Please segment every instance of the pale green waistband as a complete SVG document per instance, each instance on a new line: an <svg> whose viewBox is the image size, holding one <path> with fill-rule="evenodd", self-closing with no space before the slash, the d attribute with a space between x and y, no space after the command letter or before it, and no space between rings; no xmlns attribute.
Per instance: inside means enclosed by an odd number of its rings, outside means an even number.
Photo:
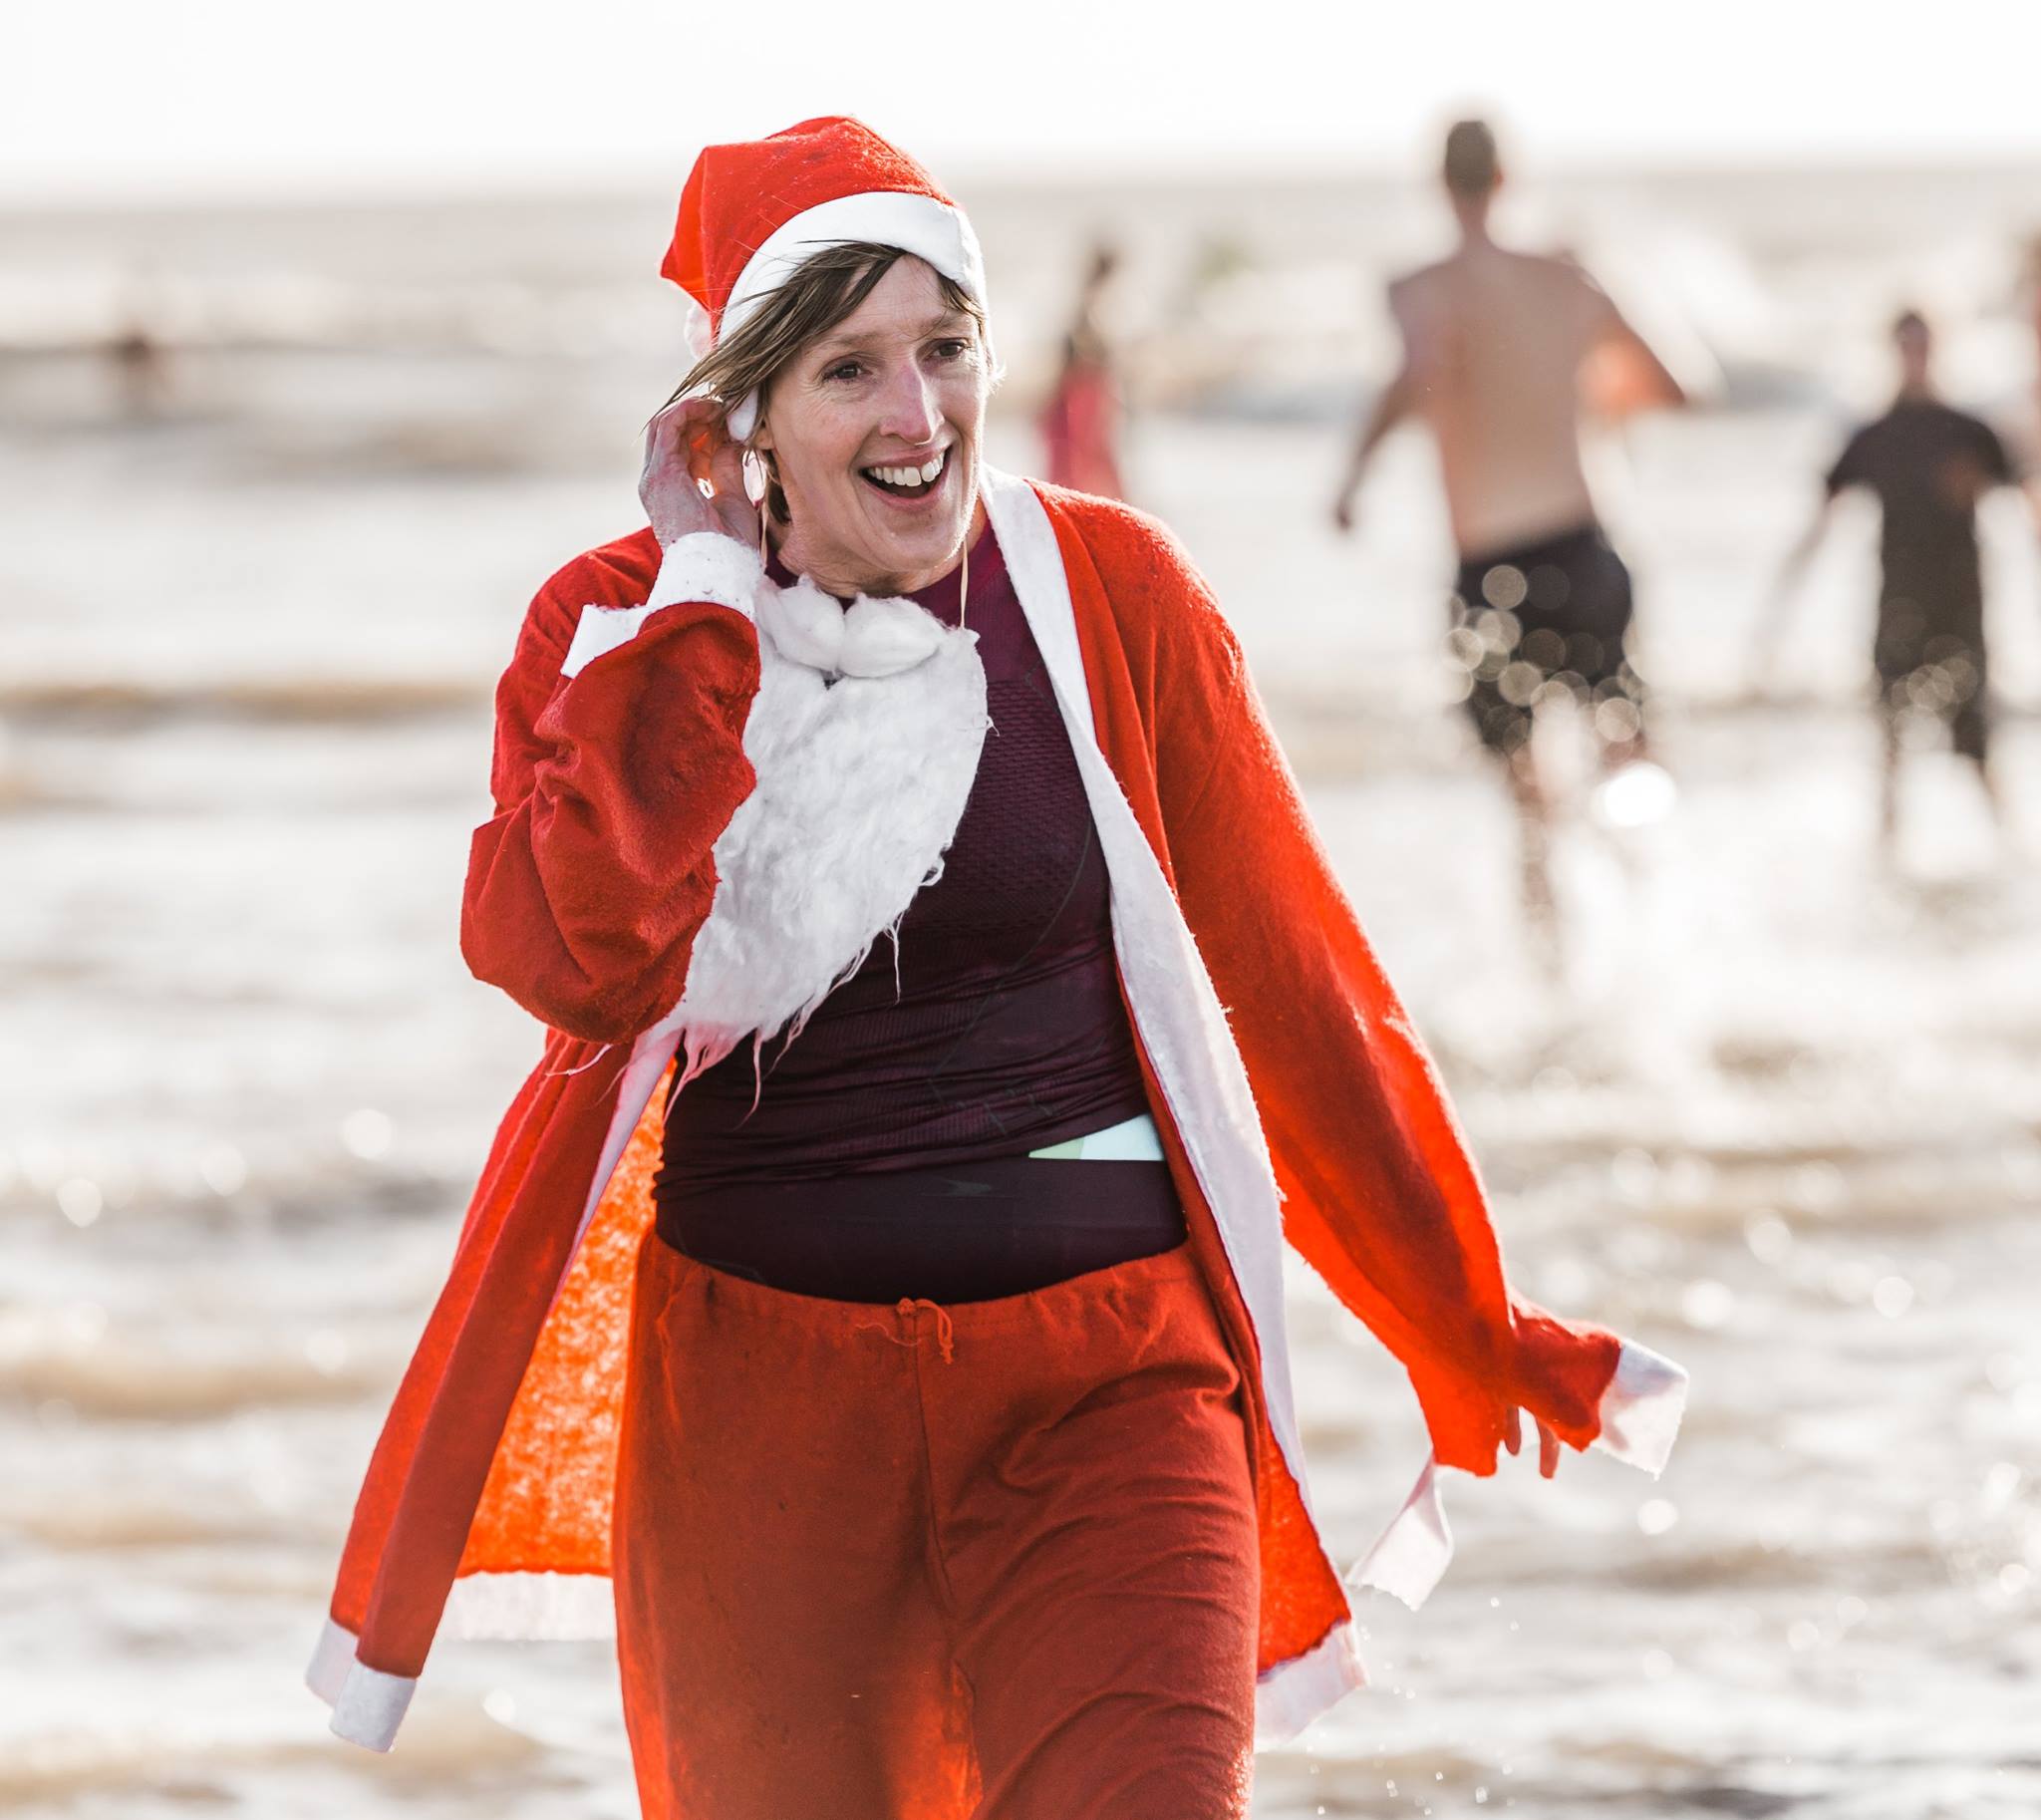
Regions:
<svg viewBox="0 0 2041 1820"><path fill-rule="evenodd" d="M1157 1127L1149 1114L1143 1113L1102 1130L1061 1141L1027 1153L1032 1158L1072 1160L1165 1161Z"/></svg>

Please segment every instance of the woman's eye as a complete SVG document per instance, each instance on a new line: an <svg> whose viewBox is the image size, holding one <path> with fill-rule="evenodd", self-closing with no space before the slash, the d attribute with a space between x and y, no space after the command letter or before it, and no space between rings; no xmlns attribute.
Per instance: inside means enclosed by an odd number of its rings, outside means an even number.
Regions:
<svg viewBox="0 0 2041 1820"><path fill-rule="evenodd" d="M934 345L933 351L939 359L950 361L958 359L968 353L972 345L967 339L944 339Z"/></svg>
<svg viewBox="0 0 2041 1820"><path fill-rule="evenodd" d="M824 372L824 380L839 381L853 380L859 376L862 370L858 362L846 361L838 364Z"/></svg>

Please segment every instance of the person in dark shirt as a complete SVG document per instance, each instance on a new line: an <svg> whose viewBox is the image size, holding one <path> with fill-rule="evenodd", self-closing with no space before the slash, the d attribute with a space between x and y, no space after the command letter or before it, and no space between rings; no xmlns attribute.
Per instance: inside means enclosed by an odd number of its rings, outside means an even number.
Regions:
<svg viewBox="0 0 2041 1820"><path fill-rule="evenodd" d="M1901 371L1898 394L1887 414L1856 432L1827 473L1822 507L1786 562L1780 585L1781 607L1831 521L1835 502L1848 488L1865 487L1877 496L1882 510L1882 579L1873 652L1885 736L1880 842L1889 853L1896 840L1898 763L1903 720L1911 713L1934 715L1948 726L1954 750L1974 763L1995 819L2002 820L2003 800L1989 760L1988 672L1976 507L1988 490L2018 480L2006 449L1989 425L1942 402L1932 380L1932 332L1920 313L1908 310L1895 321L1893 333ZM1759 670L1762 675L1786 618L1782 611L1767 615L1759 636Z"/></svg>

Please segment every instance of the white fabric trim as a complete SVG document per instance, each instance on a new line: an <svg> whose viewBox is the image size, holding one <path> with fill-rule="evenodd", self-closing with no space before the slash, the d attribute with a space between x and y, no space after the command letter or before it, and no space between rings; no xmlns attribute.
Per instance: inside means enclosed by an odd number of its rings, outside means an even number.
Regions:
<svg viewBox="0 0 2041 1820"><path fill-rule="evenodd" d="M860 596L847 610L805 581L780 590L764 579L754 556L731 538L702 533L676 542L662 568L662 586L684 544L702 544L707 566L743 557L759 630L760 683L746 718L742 743L758 780L713 848L719 880L714 904L696 942L681 1003L636 1040L621 1072L616 1105L577 1231L554 1293L556 1301L615 1168L670 1061L682 1054L684 1083L755 1033L797 1032L818 1003L859 965L882 935L894 933L915 894L937 876L969 794L988 727L985 674L975 631L945 626L912 601ZM809 622L805 653L848 672L832 687L819 669L781 649L779 639ZM611 610L602 620L620 625L635 613L627 638L661 597L656 591L646 608ZM697 565L681 598L698 598L706 577Z"/></svg>
<svg viewBox="0 0 2041 1820"><path fill-rule="evenodd" d="M1656 1477L1667 1463L1684 1411L1689 1374L1675 1363L1634 1342L1623 1341L1616 1369L1599 1404L1601 1431L1591 1446ZM1435 1453L1428 1455L1411 1493L1363 1558L1346 1577L1349 1584L1386 1592L1414 1611L1421 1607L1449 1567L1455 1549L1444 1509Z"/></svg>
<svg viewBox="0 0 2041 1820"><path fill-rule="evenodd" d="M635 639L655 609L649 603L629 608L607 608L591 604L583 606L560 671L562 678L575 678L588 664Z"/></svg>
<svg viewBox="0 0 2041 1820"><path fill-rule="evenodd" d="M1346 1577L1349 1584L1385 1592L1416 1612L1443 1577L1453 1557L1454 1544L1443 1506L1435 1452L1428 1454L1414 1487L1371 1547Z"/></svg>
<svg viewBox="0 0 2041 1820"><path fill-rule="evenodd" d="M546 1572L470 1573L455 1580L445 1611L454 1636L470 1640L578 1641L607 1639L616 1633L613 1581L607 1574Z"/></svg>
<svg viewBox="0 0 2041 1820"><path fill-rule="evenodd" d="M987 302L983 255L974 230L964 212L925 194L903 191L871 191L835 198L800 212L779 226L747 259L723 310L717 340L734 334L770 293L786 282L806 259L826 245L867 242L897 247L926 261L983 305ZM737 443L747 441L757 427L759 397L753 391L727 413L727 431Z"/></svg>
<svg viewBox="0 0 2041 1820"><path fill-rule="evenodd" d="M418 1678L382 1672L356 1661L351 1665L335 1702L329 1729L350 1742L381 1752L390 1751L416 1689Z"/></svg>
<svg viewBox="0 0 2041 1820"><path fill-rule="evenodd" d="M754 594L764 573L760 553L734 537L720 531L698 531L678 537L663 553L661 568L645 605L652 610L680 602L706 602L725 605L752 618Z"/></svg>
<svg viewBox="0 0 2041 1820"><path fill-rule="evenodd" d="M726 340L814 253L829 245L863 241L895 247L918 257L958 284L983 306L986 301L984 258L975 232L963 211L923 193L881 190L836 197L802 211L781 224L749 257L737 278L720 318L718 341Z"/></svg>
<svg viewBox="0 0 2041 1820"><path fill-rule="evenodd" d="M1600 1403L1601 1432L1591 1445L1657 1478L1667 1462L1685 1411L1689 1378L1685 1368L1637 1343L1622 1341L1616 1370Z"/></svg>
<svg viewBox="0 0 2041 1820"><path fill-rule="evenodd" d="M654 612L678 602L702 602L727 606L752 619L754 594L763 573L759 557L735 539L720 532L694 532L677 539L666 550L652 592L644 604L626 609L584 605L559 674L572 679L591 662L634 639Z"/></svg>
<svg viewBox="0 0 2041 1820"><path fill-rule="evenodd" d="M1287 1743L1348 1694L1367 1685L1367 1675L1356 1646L1350 1623L1342 1622L1309 1653L1276 1666L1257 1679L1255 1749L1267 1749Z"/></svg>
<svg viewBox="0 0 2041 1820"><path fill-rule="evenodd" d="M325 1622L306 1672L306 1683L315 1694L330 1706L338 1700L348 1671L355 1662L358 1637L329 1616Z"/></svg>
<svg viewBox="0 0 2041 1820"><path fill-rule="evenodd" d="M1310 1515L1310 1498L1291 1385L1282 1277L1283 1240L1280 1193L1242 1059L1174 893L1097 741L1065 569L1047 512L1026 481L988 468L983 495L1014 585L1055 690L1108 867L1116 954L1133 1017L1215 1221L1258 1339L1270 1425Z"/></svg>

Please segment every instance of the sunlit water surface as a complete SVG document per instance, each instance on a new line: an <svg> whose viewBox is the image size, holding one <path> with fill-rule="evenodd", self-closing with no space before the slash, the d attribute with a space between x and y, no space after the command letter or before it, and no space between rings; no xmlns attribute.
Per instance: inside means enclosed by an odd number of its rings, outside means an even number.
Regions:
<svg viewBox="0 0 2041 1820"><path fill-rule="evenodd" d="M1633 1334L1689 1365L1694 1403L1674 1466L1655 1484L1596 1457L1448 1487L1460 1559L1422 1617L1364 1601L1374 1688L1260 1765L1257 1815L1798 1815L1810 1820L1988 1820L2041 1807L2033 1576L2041 1567L2041 739L2018 713L2001 736L2017 828L2000 850L1961 767L1937 751L1914 761L1901 868L1872 855L1874 732L1859 703L1868 610L1865 525L1818 569L1770 706L1744 698L1741 660L1769 567L1797 524L1830 429L1806 411L1651 425L1628 449L1620 525L1639 575L1645 658L1667 691L1659 748L1679 793L1670 817L1613 835L1571 821L1556 853L1566 953L1540 962L1519 921L1505 802L1439 694L1440 528L1421 444L1392 447L1350 546L1321 529L1332 432L1145 421L1131 469L1212 574L1247 643L1343 878L1448 1073L1490 1182L1514 1275L1533 1297ZM563 470L384 472L382 455L265 469L225 428L177 421L123 433L90 427L0 443L0 487L36 501L5 549L0 1080L0 1812L86 1820L247 1815L625 1816L635 1812L606 1648L443 1645L393 1757L340 1746L298 1678L375 1427L440 1276L492 1120L536 1050L528 1022L461 971L454 927L467 830L484 813L488 688L531 587L562 558L633 524L628 451ZM1299 1388L1319 1509L1341 1554L1356 1557L1404 1490L1423 1450L1413 1400L1377 1347L1299 1270L1293 1308ZM2017 706L2041 678L2031 553L1996 524L2003 685ZM1007 422L998 452L1025 464L1025 433Z"/></svg>

